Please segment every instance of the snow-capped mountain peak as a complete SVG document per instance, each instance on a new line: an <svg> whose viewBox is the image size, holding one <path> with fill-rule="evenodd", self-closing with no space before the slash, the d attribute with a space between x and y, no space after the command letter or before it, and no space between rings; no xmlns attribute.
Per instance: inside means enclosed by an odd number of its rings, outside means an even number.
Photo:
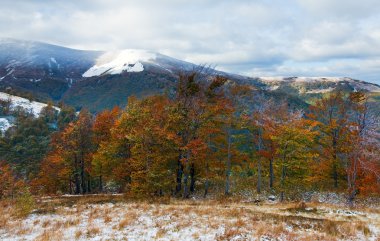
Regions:
<svg viewBox="0 0 380 241"><path fill-rule="evenodd" d="M131 72L140 72L144 70L143 63L153 61L157 58L157 54L146 50L130 49L124 49L126 50L107 52L102 55L96 60L96 64L86 71L82 76L85 77L90 77L97 76L105 74L119 74L124 71Z"/></svg>

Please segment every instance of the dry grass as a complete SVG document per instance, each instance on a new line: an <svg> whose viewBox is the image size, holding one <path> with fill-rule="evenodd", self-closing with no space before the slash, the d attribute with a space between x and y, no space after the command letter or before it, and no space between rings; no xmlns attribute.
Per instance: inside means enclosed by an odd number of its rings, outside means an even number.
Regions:
<svg viewBox="0 0 380 241"><path fill-rule="evenodd" d="M241 236L242 234L242 233L238 228L234 227L226 227L223 234L219 235L216 236L216 240L220 241L225 240L230 240L237 236Z"/></svg>
<svg viewBox="0 0 380 241"><path fill-rule="evenodd" d="M95 236L99 234L100 234L100 228L98 227L90 227L87 229L86 236L88 238L90 238Z"/></svg>
<svg viewBox="0 0 380 241"><path fill-rule="evenodd" d="M62 231L58 230L50 229L48 230L46 230L40 235L35 239L38 241L57 241L62 240Z"/></svg>
<svg viewBox="0 0 380 241"><path fill-rule="evenodd" d="M165 236L167 232L164 228L158 228L158 230L156 234L155 238L158 239L165 237Z"/></svg>
<svg viewBox="0 0 380 241"><path fill-rule="evenodd" d="M80 219L78 218L69 218L69 219L65 221L64 226L67 227L77 226L80 222Z"/></svg>
<svg viewBox="0 0 380 241"><path fill-rule="evenodd" d="M105 215L104 218L104 223L110 223L112 220L111 216L107 215Z"/></svg>
<svg viewBox="0 0 380 241"><path fill-rule="evenodd" d="M51 221L52 220L44 220L42 223L41 227L43 228L47 228L49 225L50 227Z"/></svg>
<svg viewBox="0 0 380 241"><path fill-rule="evenodd" d="M279 237L286 240L328 240L347 239L372 238L377 234L372 232L369 225L380 227L380 223L376 218L380 216L378 212L368 208L362 208L355 210L344 209L354 213L360 211L359 215L345 215L341 206L325 205L314 203L293 203L263 204L259 206L249 203L240 203L233 199L208 200L204 201L188 200L156 200L157 202L136 202L122 201L118 196L115 201L106 196L94 197L73 198L65 197L37 202L37 211L33 214L35 218L25 226L22 220L27 218L20 219L12 213L13 208L11 203L0 202L0 239L2 238L1 233L8 233L8 239L15 237L22 237L38 230L37 240L88 239L101 237L114 239L127 238L131 232L138 237L152 227L156 231L151 239L160 239L178 233L189 239L200 239L207 235L211 235L212 240L230 240L238 237L243 240L250 239L275 239ZM67 229L71 229L71 237L65 237ZM113 227L108 233L104 233L105 227ZM75 230L77 226L86 227L82 229Z"/></svg>
<svg viewBox="0 0 380 241"><path fill-rule="evenodd" d="M79 239L83 234L81 230L77 230L75 233L75 239Z"/></svg>
<svg viewBox="0 0 380 241"><path fill-rule="evenodd" d="M118 226L119 230L123 229L128 226L132 224L132 223L136 221L138 215L135 213L137 212L129 211L119 223Z"/></svg>

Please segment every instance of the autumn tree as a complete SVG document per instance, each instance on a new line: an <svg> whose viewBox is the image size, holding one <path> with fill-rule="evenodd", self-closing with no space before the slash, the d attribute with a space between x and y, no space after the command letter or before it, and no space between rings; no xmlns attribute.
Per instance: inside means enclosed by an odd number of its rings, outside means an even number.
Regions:
<svg viewBox="0 0 380 241"><path fill-rule="evenodd" d="M120 111L118 107L116 107L111 110L106 110L101 112L96 115L93 126L93 135L94 149L96 150L100 149L101 145L107 145L111 138L111 131L114 126L116 121L119 116ZM96 154L93 159L92 164L93 175L98 176L99 180L98 181L98 188L101 193L103 190L103 180L104 176L110 175L109 160L102 158L97 158Z"/></svg>
<svg viewBox="0 0 380 241"><path fill-rule="evenodd" d="M20 189L22 185L23 187L23 182L16 179L16 178L12 170L10 165L4 161L0 161L0 199L9 198L13 198L15 195L18 189Z"/></svg>
<svg viewBox="0 0 380 241"><path fill-rule="evenodd" d="M199 163L199 150L205 151L207 140L201 137L202 130L210 120L209 106L216 103L212 101L223 96L223 86L228 79L216 76L211 78L205 77L202 72L194 72L190 74L180 75L177 90L177 94L174 100L175 102L174 109L177 116L177 121L176 125L178 128L177 134L180 139L180 146L178 151L177 172L176 178L177 182L176 189L176 193L179 194L183 188L182 196L187 198L191 192L195 191L195 180L197 173L196 167Z"/></svg>
<svg viewBox="0 0 380 241"><path fill-rule="evenodd" d="M349 108L342 92L335 92L326 97L325 97L317 101L314 105L310 107L310 114L307 116L311 119L319 122L318 128L319 134L318 141L319 139L320 160L315 165L315 181L322 185L327 181L327 184L331 183L327 180L332 180L332 185L335 189L338 188L339 180L344 179L344 171L343 162L347 155L349 146L348 144L350 137L348 113L349 113Z"/></svg>
<svg viewBox="0 0 380 241"><path fill-rule="evenodd" d="M40 177L45 185L52 182L58 184L59 180L55 180L53 175L50 179L46 174L51 175L47 172L51 170L56 176L56 178L61 177L60 181L68 180L67 183L69 187L70 193L81 194L91 192L91 162L94 149L92 134L92 115L86 110L82 110L79 114L78 119L74 122L69 123L61 132L57 134L52 143L51 150L43 163L44 165L41 169ZM71 187L73 183L75 187Z"/></svg>
<svg viewBox="0 0 380 241"><path fill-rule="evenodd" d="M258 95L251 115L247 117L248 123L248 128L250 131L252 141L250 142L254 146L250 149L252 156L256 157L257 181L256 189L259 194L262 189L263 175L267 175L269 178L268 182L269 184L269 188L272 192L274 190L275 168L275 161L277 158L277 146L273 139L277 134L278 129L285 123L288 121L289 111L287 103L281 104L276 104L272 99L266 100L263 95ZM267 167L267 170L263 170L263 166Z"/></svg>
<svg viewBox="0 0 380 241"><path fill-rule="evenodd" d="M368 97L363 92L354 92L349 95L350 113L350 142L351 148L345 165L347 177L348 203L352 205L355 198L359 193L380 193L380 162L379 153L380 147L379 120L378 118L369 107Z"/></svg>
<svg viewBox="0 0 380 241"><path fill-rule="evenodd" d="M138 194L157 195L170 194L173 186L172 185L175 178L175 160L178 154L178 138L171 119L171 101L167 98L163 96L152 96L141 101L134 99L129 99L128 105L120 120L120 126L124 126L122 132L128 139L131 145L131 156L129 162L131 173L131 179L130 188L133 193Z"/></svg>
<svg viewBox="0 0 380 241"><path fill-rule="evenodd" d="M277 147L276 152L278 160L277 164L280 170L280 197L283 201L285 197L285 191L291 187L294 188L294 185L304 183L306 179L309 169L309 165L315 156L315 154L312 149L315 138L317 133L314 130L316 122L302 118L302 113L298 112L290 113L288 119L277 126L275 133L270 137Z"/></svg>

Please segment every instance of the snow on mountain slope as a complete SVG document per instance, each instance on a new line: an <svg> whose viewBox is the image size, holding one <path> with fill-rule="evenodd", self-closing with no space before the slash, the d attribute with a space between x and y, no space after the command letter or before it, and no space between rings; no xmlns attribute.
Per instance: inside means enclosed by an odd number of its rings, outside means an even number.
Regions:
<svg viewBox="0 0 380 241"><path fill-rule="evenodd" d="M0 81L12 83L16 81L28 81L31 79L40 79L42 82L52 78L59 79L63 81L67 78L75 79L76 80L80 79L83 72L94 64L97 57L103 53L99 51L85 51L72 49L45 43L33 41L28 41L6 38L0 38Z"/></svg>
<svg viewBox="0 0 380 241"><path fill-rule="evenodd" d="M325 93L331 92L335 90L336 89L332 87L328 87L330 88L320 89L310 90L305 92L305 93L310 94Z"/></svg>
<svg viewBox="0 0 380 241"><path fill-rule="evenodd" d="M127 49L122 51L112 52L107 52L99 57L96 62L96 64L86 71L82 76L85 77L89 77L98 76L106 74L119 74L124 71L131 72L140 72L144 70L143 62L150 62L156 60L156 54L145 50Z"/></svg>
<svg viewBox="0 0 380 241"><path fill-rule="evenodd" d="M270 83L271 82L319 82L323 81L332 82L351 81L353 81L353 79L345 77L259 77L259 78L261 81Z"/></svg>
<svg viewBox="0 0 380 241"><path fill-rule="evenodd" d="M338 85L344 84L348 84L354 91L361 90L372 92L380 92L380 86L375 84L346 77L258 77L258 80L268 85L267 90L277 90L280 86L285 85L300 86L304 86L308 85L308 88L312 88L312 89L307 90L305 93L324 93L333 91ZM320 88L320 84L323 84L323 82L334 86L325 86L324 88ZM316 89L312 87L314 86Z"/></svg>
<svg viewBox="0 0 380 241"><path fill-rule="evenodd" d="M0 100L6 101L10 100L11 102L11 108L14 109L18 107L19 106L23 108L27 111L31 113L35 116L38 117L42 109L47 106L47 104L39 102L31 101L25 98L20 97L12 95L2 92L0 92ZM58 111L60 111L60 108L56 107L53 107Z"/></svg>

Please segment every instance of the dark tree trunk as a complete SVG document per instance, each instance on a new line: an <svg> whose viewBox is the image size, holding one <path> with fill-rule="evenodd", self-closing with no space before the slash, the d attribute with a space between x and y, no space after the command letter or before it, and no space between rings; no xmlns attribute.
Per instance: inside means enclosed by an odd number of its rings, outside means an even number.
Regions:
<svg viewBox="0 0 380 241"><path fill-rule="evenodd" d="M70 178L69 181L69 193L72 194L73 194L72 184L72 180Z"/></svg>
<svg viewBox="0 0 380 241"><path fill-rule="evenodd" d="M84 160L82 160L81 163L80 175L81 181L81 194L87 193L86 192L86 184L85 177L84 164Z"/></svg>
<svg viewBox="0 0 380 241"><path fill-rule="evenodd" d="M285 182L286 172L286 168L284 162L285 164L285 157L284 157L282 165L281 178L281 193L280 200L281 202L284 201L285 195Z"/></svg>
<svg viewBox="0 0 380 241"><path fill-rule="evenodd" d="M176 187L175 194L177 195L181 192L182 188L182 179L184 167L181 161L182 157L182 154L180 154L177 163L177 170L176 183Z"/></svg>
<svg viewBox="0 0 380 241"><path fill-rule="evenodd" d="M226 170L225 188L225 195L229 195L230 193L230 184L231 166L231 134L229 129L227 132L227 153Z"/></svg>
<svg viewBox="0 0 380 241"><path fill-rule="evenodd" d="M194 163L191 164L190 173L190 191L192 194L195 190L195 168Z"/></svg>
<svg viewBox="0 0 380 241"><path fill-rule="evenodd" d="M333 145L333 174L334 188L338 188L338 176L337 155L337 140L336 133L334 133L332 145Z"/></svg>
<svg viewBox="0 0 380 241"><path fill-rule="evenodd" d="M75 192L75 194L80 194L81 192L80 182L79 177L79 165L77 156L75 154L74 160L74 164L75 168L74 173Z"/></svg>
<svg viewBox="0 0 380 241"><path fill-rule="evenodd" d="M75 194L80 194L81 192L79 177L78 173L76 171L74 175L75 189Z"/></svg>
<svg viewBox="0 0 380 241"><path fill-rule="evenodd" d="M334 184L334 188L338 188L338 178L337 165L335 161L337 160L335 159L334 158L333 171L333 176Z"/></svg>
<svg viewBox="0 0 380 241"><path fill-rule="evenodd" d="M89 174L88 173L87 187L87 192L90 193L91 193L91 178Z"/></svg>
<svg viewBox="0 0 380 241"><path fill-rule="evenodd" d="M259 155L258 160L258 164L257 169L258 173L257 188L257 192L260 193L261 193L262 179L261 162L261 158ZM263 142L262 144L262 139L261 130L259 130L259 132L258 139L259 137L258 144L258 151L260 151L262 150Z"/></svg>
<svg viewBox="0 0 380 241"><path fill-rule="evenodd" d="M188 178L189 174L186 172L185 171L184 178L184 186L183 184L184 188L183 193L183 198L187 198L189 197L188 182Z"/></svg>
<svg viewBox="0 0 380 241"><path fill-rule="evenodd" d="M206 161L206 178L204 190L204 197L205 199L208 193L209 185L209 164L207 159Z"/></svg>
<svg viewBox="0 0 380 241"><path fill-rule="evenodd" d="M261 159L259 156L258 161L258 178L257 189L257 193L261 193Z"/></svg>
<svg viewBox="0 0 380 241"><path fill-rule="evenodd" d="M269 183L270 189L273 189L274 176L273 167L273 158L270 159L269 168L270 175L269 178Z"/></svg>
<svg viewBox="0 0 380 241"><path fill-rule="evenodd" d="M102 175L100 175L99 178L99 192L102 193L103 191L103 186Z"/></svg>
<svg viewBox="0 0 380 241"><path fill-rule="evenodd" d="M205 199L208 193L209 185L209 181L208 178L205 182L204 197Z"/></svg>
<svg viewBox="0 0 380 241"><path fill-rule="evenodd" d="M185 166L184 168L186 168L184 172L184 182L183 186L184 186L183 194L183 198L189 198L189 189L188 182L190 170L189 161L190 163L190 152L188 151L187 150Z"/></svg>

